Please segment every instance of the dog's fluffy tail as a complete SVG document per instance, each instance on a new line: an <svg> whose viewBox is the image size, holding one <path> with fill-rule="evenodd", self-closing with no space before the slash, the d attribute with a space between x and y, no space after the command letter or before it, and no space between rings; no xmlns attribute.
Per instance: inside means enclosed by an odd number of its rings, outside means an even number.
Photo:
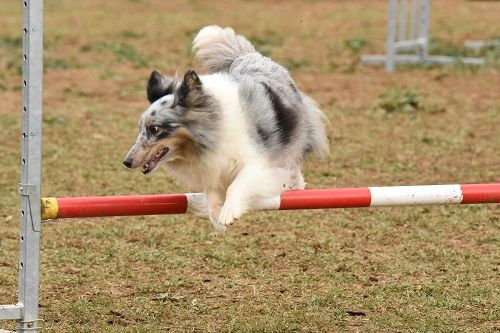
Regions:
<svg viewBox="0 0 500 333"><path fill-rule="evenodd" d="M205 27L198 33L193 42L193 50L197 58L200 59L206 69L210 73L214 73L224 71L228 71L234 60L249 53L257 52L254 47L245 37L236 34L232 28L222 28L215 25Z"/></svg>

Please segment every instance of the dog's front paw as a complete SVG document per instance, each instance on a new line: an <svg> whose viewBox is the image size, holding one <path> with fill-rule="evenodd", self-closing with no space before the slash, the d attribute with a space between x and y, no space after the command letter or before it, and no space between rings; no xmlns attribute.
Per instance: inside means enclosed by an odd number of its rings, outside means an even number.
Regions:
<svg viewBox="0 0 500 333"><path fill-rule="evenodd" d="M226 225L222 224L221 224L219 220L213 220L211 219L210 221L214 229L215 233L219 235L223 235L225 233L226 229Z"/></svg>
<svg viewBox="0 0 500 333"><path fill-rule="evenodd" d="M239 219L242 215L242 211L240 203L236 200L226 200L221 210L219 217L219 224L226 226L232 223L235 219Z"/></svg>

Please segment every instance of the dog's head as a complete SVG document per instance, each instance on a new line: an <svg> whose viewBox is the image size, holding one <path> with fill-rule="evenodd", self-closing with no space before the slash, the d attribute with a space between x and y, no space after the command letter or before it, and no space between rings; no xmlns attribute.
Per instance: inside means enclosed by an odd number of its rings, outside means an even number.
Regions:
<svg viewBox="0 0 500 333"><path fill-rule="evenodd" d="M186 115L192 109L203 104L205 100L200 79L194 70L190 70L184 76L182 80L175 78L164 77L157 71L152 72L147 85L147 97L151 104L141 117L139 123L140 132L135 143L128 153L123 162L128 168L136 168L142 165L142 173L147 174L154 170L160 163L183 159L189 159L197 149L197 143L190 128L190 120Z"/></svg>

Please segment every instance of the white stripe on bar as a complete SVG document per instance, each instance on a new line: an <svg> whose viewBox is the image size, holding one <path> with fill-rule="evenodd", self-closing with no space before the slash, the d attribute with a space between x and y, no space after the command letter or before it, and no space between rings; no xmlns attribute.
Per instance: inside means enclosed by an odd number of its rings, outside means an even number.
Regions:
<svg viewBox="0 0 500 333"><path fill-rule="evenodd" d="M205 197L206 196L202 193L185 193L187 200L188 205L186 213L192 213L198 216L207 217L208 217L208 209Z"/></svg>
<svg viewBox="0 0 500 333"><path fill-rule="evenodd" d="M280 195L272 198L263 198L251 204L251 210L259 211L274 210L279 210L281 203L281 199Z"/></svg>
<svg viewBox="0 0 500 333"><path fill-rule="evenodd" d="M385 206L408 205L446 204L453 203L459 204L462 200L463 197L460 185L456 184L451 185L434 185L412 186L371 187L369 187L371 194L371 202L370 206Z"/></svg>

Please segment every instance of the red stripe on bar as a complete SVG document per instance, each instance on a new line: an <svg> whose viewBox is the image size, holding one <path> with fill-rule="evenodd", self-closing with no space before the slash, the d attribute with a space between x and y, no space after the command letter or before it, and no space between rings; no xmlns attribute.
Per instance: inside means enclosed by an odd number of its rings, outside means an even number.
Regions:
<svg viewBox="0 0 500 333"><path fill-rule="evenodd" d="M491 184L467 184L461 185L461 187L463 198L461 204L489 203L500 203L500 183L493 183Z"/></svg>
<svg viewBox="0 0 500 333"><path fill-rule="evenodd" d="M78 197L70 198L57 198L59 208L58 217L63 218L90 217L117 216L149 215L172 214L185 214L188 206L186 194L166 194L164 195L141 195L119 196Z"/></svg>
<svg viewBox="0 0 500 333"><path fill-rule="evenodd" d="M340 189L323 189L313 190L291 191L281 194L281 199L280 210L311 209L340 208L361 207L370 207L371 197L370 190L367 188L342 188Z"/></svg>

